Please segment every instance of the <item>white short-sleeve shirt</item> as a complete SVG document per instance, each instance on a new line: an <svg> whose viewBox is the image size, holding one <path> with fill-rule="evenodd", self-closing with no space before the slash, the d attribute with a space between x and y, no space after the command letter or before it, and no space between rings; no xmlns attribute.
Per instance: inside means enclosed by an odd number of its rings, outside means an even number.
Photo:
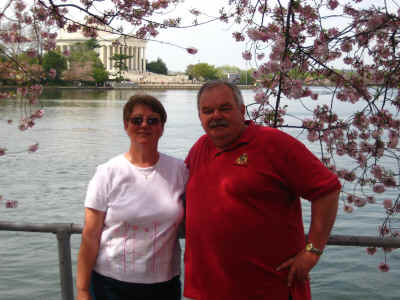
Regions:
<svg viewBox="0 0 400 300"><path fill-rule="evenodd" d="M94 270L102 275L126 282L143 283L153 283L167 281L180 273L181 250L177 236L179 227L184 215L184 211L181 198L188 176L187 170L183 161L160 153L159 161L153 166L148 168L140 168L133 165L122 154L97 167L96 173L89 184L85 201L85 207L106 212L97 260Z"/></svg>

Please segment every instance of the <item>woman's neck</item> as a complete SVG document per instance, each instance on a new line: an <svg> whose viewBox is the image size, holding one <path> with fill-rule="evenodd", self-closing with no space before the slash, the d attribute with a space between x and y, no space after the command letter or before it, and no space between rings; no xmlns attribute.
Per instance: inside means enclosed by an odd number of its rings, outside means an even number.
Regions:
<svg viewBox="0 0 400 300"><path fill-rule="evenodd" d="M128 152L125 153L125 156L128 160L129 161L136 166L141 167L148 167L152 166L156 164L159 158L159 154L157 150L157 148L151 149L139 147L135 147L131 146Z"/></svg>

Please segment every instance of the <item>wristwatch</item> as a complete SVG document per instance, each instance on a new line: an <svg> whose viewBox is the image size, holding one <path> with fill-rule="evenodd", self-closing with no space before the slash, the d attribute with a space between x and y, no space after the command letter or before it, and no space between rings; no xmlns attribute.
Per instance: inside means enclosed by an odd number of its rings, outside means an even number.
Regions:
<svg viewBox="0 0 400 300"><path fill-rule="evenodd" d="M317 254L318 256L322 255L323 252L324 251L314 247L312 243L307 243L305 249L305 251L311 252Z"/></svg>

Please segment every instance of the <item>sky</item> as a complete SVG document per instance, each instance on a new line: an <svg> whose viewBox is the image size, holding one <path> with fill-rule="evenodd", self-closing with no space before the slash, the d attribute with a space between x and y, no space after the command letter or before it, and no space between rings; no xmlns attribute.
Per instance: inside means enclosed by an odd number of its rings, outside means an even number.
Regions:
<svg viewBox="0 0 400 300"><path fill-rule="evenodd" d="M245 49L245 42L236 42L232 36L233 28L231 24L226 24L219 21L216 21L209 24L187 29L175 29L164 31L162 29L156 39L162 41L173 43L183 47L195 47L198 51L196 55L189 54L183 49L155 42L148 42L146 53L146 57L148 61L153 61L160 57L166 64L169 71L185 71L188 64L206 63L216 66L229 65L236 66L242 69L247 69L251 67L242 57L242 53ZM213 16L218 16L218 8L228 1L224 0L203 0L201 1L187 0L182 4L180 4L180 9L173 12L173 13L183 17L185 24L194 18L187 11L192 8L196 8Z"/></svg>
<svg viewBox="0 0 400 300"><path fill-rule="evenodd" d="M232 36L232 32L237 31L241 31L239 27L234 28L231 24L227 24L217 21L210 24L188 29L176 29L165 31L161 31L157 38L158 40L174 43L184 47L195 47L199 52L195 55L186 54L185 50L154 42L149 42L147 48L146 56L149 62L161 58L166 64L169 71L185 71L187 65L203 62L216 66L229 65L236 66L242 69L248 69L255 66L242 58L242 53L246 50L246 46L245 42L236 42ZM219 8L227 4L228 0L185 0L184 3L179 4L179 10L172 12L183 17L184 22L193 18L188 12L189 9L194 8L213 16L217 16ZM386 3L392 12L396 12L399 7L396 1L392 0L382 1L384 0L363 0L359 7L369 8L371 5L380 6ZM332 27L336 26L340 27L346 24L339 24L347 19L340 20L337 18L332 20ZM348 2L354 3L355 2L344 0L339 0L342 6ZM345 67L342 63L336 62L334 67ZM282 0L282 4L286 1Z"/></svg>
<svg viewBox="0 0 400 300"><path fill-rule="evenodd" d="M146 52L146 57L149 62L154 61L158 58L162 59L166 64L169 71L184 72L189 64L206 63L217 67L225 65L236 66L242 69L248 69L255 66L242 58L242 54L246 49L246 42L236 42L232 36L232 32L237 31L242 31L239 26L216 21L205 25L184 29L175 29L160 30L160 34L154 39L161 42L148 41ZM176 9L168 8L168 17L180 16L183 20L181 25L186 25L190 24L194 17L189 12L189 10L195 8L207 15L217 17L219 8L227 5L228 0L181 0ZM384 4L383 0L363 0L365 7L369 7L371 4L380 5ZM184 48L193 47L199 51L194 55L187 53L185 49L173 46L165 43L174 44ZM98 1L96 4L100 10L107 9L107 0ZM388 5L397 11L398 7L395 0L387 0ZM83 18L79 11L71 10L72 18ZM124 33L132 31L129 25L124 25ZM339 0L342 5L346 3L350 0ZM70 0L69 3L79 3L79 0ZM62 2L62 0L54 0L57 2ZM280 0L284 3L288 0Z"/></svg>

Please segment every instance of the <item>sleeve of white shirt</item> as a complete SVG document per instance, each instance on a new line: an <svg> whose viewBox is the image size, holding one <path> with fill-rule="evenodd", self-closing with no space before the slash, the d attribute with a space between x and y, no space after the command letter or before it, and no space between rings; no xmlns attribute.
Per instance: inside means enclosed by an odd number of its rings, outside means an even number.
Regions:
<svg viewBox="0 0 400 300"><path fill-rule="evenodd" d="M107 191L108 183L108 173L104 166L98 166L95 174L88 184L88 187L85 200L85 207L95 209L101 211L106 211L108 207L108 195Z"/></svg>
<svg viewBox="0 0 400 300"><path fill-rule="evenodd" d="M189 171L185 163L182 161L180 165L180 174L182 182L183 185L185 186L188 180L189 175Z"/></svg>

